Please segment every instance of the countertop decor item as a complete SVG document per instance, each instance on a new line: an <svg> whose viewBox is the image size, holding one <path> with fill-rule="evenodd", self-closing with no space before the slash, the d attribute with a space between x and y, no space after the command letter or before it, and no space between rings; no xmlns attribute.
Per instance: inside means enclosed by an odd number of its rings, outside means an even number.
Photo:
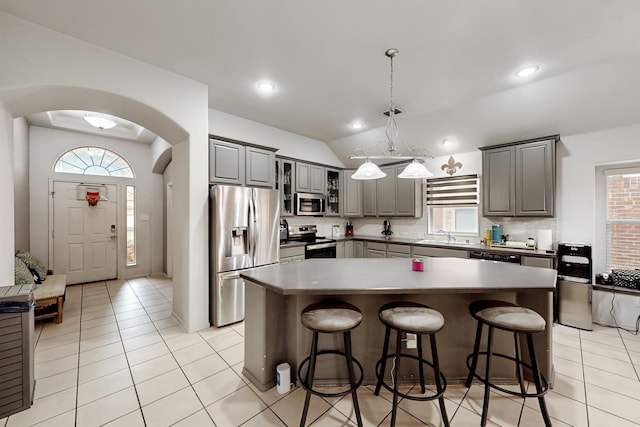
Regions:
<svg viewBox="0 0 640 427"><path fill-rule="evenodd" d="M408 151L408 155L403 155L402 150L398 148L398 126L394 115L402 113L396 107L393 100L393 59L399 53L398 49L390 48L384 53L390 60L390 95L389 110L384 113L388 118L385 131L387 140L387 145L381 154L373 154L370 148L356 148L350 159L361 159L365 161L352 176L352 179L361 180L369 180L382 178L387 175L374 163L370 160L413 160L398 176L398 178L415 179L424 179L434 175L423 165L424 160L434 158L424 150L408 146L405 142L402 143ZM383 142L379 142L373 149L375 149Z"/></svg>

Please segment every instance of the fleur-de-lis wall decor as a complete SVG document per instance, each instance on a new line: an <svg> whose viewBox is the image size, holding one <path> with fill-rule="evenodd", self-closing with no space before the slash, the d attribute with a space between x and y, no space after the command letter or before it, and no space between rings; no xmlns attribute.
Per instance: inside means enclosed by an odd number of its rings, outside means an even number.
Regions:
<svg viewBox="0 0 640 427"><path fill-rule="evenodd" d="M458 162L456 162L452 155L448 160L448 163L444 164L441 166L441 170L445 170L447 174L452 175L457 172L457 170L462 168L462 163Z"/></svg>

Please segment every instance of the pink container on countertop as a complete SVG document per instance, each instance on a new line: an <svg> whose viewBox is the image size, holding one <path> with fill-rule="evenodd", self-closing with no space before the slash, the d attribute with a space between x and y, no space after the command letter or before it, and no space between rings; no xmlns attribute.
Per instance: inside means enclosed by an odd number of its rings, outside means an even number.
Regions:
<svg viewBox="0 0 640 427"><path fill-rule="evenodd" d="M424 263L422 259L413 259L412 262L412 270L415 271L424 271Z"/></svg>

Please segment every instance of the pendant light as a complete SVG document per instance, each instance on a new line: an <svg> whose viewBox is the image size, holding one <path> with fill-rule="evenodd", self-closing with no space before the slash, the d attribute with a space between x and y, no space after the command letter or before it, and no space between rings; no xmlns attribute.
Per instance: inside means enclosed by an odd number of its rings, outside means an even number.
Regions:
<svg viewBox="0 0 640 427"><path fill-rule="evenodd" d="M386 176L386 173L381 170L377 165L373 163L367 158L365 161L356 171L351 177L352 179L361 180L369 180L382 178Z"/></svg>
<svg viewBox="0 0 640 427"><path fill-rule="evenodd" d="M389 111L384 113L389 116L387 122L385 129L386 141L386 147L381 154L377 155L369 152L368 149L356 148L350 159L364 159L365 161L352 176L353 179L367 180L383 178L387 175L375 164L370 160L390 160L394 161L409 160L413 160L397 178L418 179L428 178L434 175L419 161L434 158L427 153L418 149L410 147L404 143L403 144L411 155L402 155L402 153L398 148L398 126L395 117L400 111L396 109L393 99L393 59L399 53L398 49L392 48L386 51L385 54L390 60L390 94Z"/></svg>

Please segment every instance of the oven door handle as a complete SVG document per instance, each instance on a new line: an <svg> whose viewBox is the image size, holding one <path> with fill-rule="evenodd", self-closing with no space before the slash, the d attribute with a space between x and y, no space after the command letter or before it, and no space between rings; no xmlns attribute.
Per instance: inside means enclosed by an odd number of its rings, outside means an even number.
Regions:
<svg viewBox="0 0 640 427"><path fill-rule="evenodd" d="M335 242L331 242L327 243L323 243L319 244L307 245L306 249L309 251L310 250L315 250L328 248L337 247L337 243Z"/></svg>

